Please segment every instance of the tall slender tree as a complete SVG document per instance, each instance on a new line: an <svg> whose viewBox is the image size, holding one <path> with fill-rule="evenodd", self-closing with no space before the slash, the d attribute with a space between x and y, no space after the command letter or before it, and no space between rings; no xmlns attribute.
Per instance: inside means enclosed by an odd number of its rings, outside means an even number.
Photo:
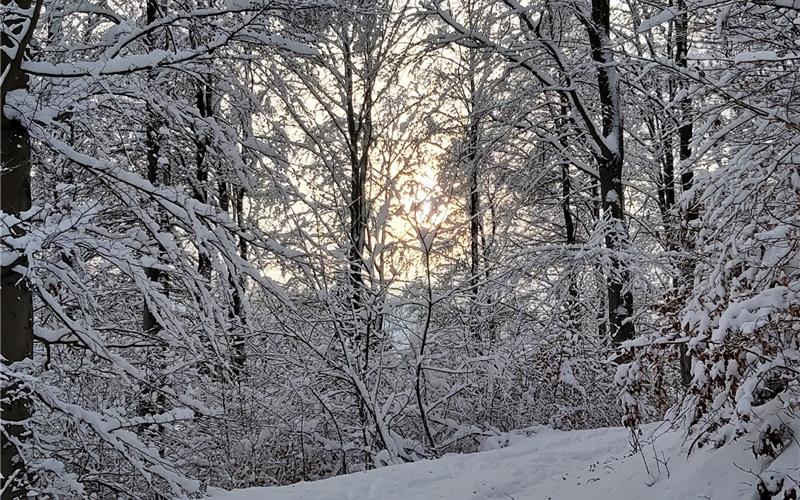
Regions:
<svg viewBox="0 0 800 500"><path fill-rule="evenodd" d="M5 246L11 239L24 237L31 207L31 142L29 134L19 116L14 116L6 106L9 93L16 91L26 92L28 88L28 76L21 68L38 21L42 6L42 1L18 0L3 3L2 42L0 73L0 119L2 123L0 142L0 208L5 221L1 230L3 238L3 253L8 252L11 258L4 257L2 268L2 286L0 290L2 315L0 326L0 341L3 365L22 362L33 356L33 296L25 275L28 262L26 254ZM28 481L24 458L20 452L20 446L27 438L28 431L23 422L30 416L31 402L23 385L4 376L2 382L2 405L0 416L4 423L1 434L0 454L3 500L27 497Z"/></svg>

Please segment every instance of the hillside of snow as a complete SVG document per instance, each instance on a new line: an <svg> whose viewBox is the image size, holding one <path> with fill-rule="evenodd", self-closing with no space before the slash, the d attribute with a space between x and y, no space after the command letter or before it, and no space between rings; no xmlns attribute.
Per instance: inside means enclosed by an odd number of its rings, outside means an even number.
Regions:
<svg viewBox="0 0 800 500"><path fill-rule="evenodd" d="M745 436L716 450L696 449L686 454L691 443L682 432L670 430L667 424L652 424L644 428L639 438L643 452L632 453L627 428L611 428L566 432L540 428L527 437L510 435L486 444L486 448L508 444L503 448L466 455L447 455L437 460L428 460L280 487L254 488L231 491L214 490L211 496L216 500L550 500L676 500L680 499L733 500L738 499L759 500L756 488L759 475L775 491L780 491L780 481L785 488L797 485L800 475L800 447L795 439L777 460L758 458L752 452L753 435ZM782 492L773 498L784 499Z"/></svg>

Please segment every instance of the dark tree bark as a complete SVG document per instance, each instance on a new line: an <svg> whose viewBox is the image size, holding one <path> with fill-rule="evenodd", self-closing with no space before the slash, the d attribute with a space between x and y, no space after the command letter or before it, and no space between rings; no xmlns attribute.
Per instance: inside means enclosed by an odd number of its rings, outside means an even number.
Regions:
<svg viewBox="0 0 800 500"><path fill-rule="evenodd" d="M244 283L241 279L237 284L234 280L237 278L231 277L231 285L233 290L232 319L238 319L242 328L245 324L245 318L242 297ZM246 360L245 343L245 337L241 334L233 335L232 342L232 361L234 369L237 373L243 368ZM245 225L244 216L244 199L246 192L243 187L239 187L236 194L235 207L236 217L240 229L244 229ZM240 257L247 260L247 252L248 248L247 241L244 237L240 236L238 243Z"/></svg>
<svg viewBox="0 0 800 500"><path fill-rule="evenodd" d="M653 117L648 117L646 121L652 139L660 143L661 150L659 184L657 192L658 196L659 209L664 227L664 240L667 248L673 248L675 239L674 218L671 212L675 204L676 195L675 188L674 154L671 130L667 130L671 124L662 122ZM670 102L674 99L674 90L672 82L669 82L668 98Z"/></svg>
<svg viewBox="0 0 800 500"><path fill-rule="evenodd" d="M360 111L356 112L354 89L354 64L351 51L351 41L348 36L343 35L344 67L344 83L346 126L349 154L350 170L350 190L348 203L349 221L349 264L348 279L351 295L352 323L347 330L359 350L363 339L365 345L361 352L365 355L359 368L364 374L368 370L371 335L368 321L364 316L365 310L364 253L366 241L367 207L365 193L369 162L368 157L372 133L371 126L371 96L368 91ZM365 401L359 396L359 416L364 442L368 442L367 431L369 419ZM378 428L377 436L379 440L381 435ZM372 458L367 454L368 460Z"/></svg>
<svg viewBox="0 0 800 500"><path fill-rule="evenodd" d="M624 247L627 242L627 232L624 216L624 193L622 178L624 152L622 119L618 77L609 43L610 37L610 0L592 0L591 22L587 23L592 57L596 64L597 81L601 107L603 144L598 144L600 151L596 156L599 172L601 203L604 215L611 227L607 231L605 239L607 247L613 252ZM631 318L633 311L633 297L630 287L630 274L625 263L616 256L612 258L613 272L607 276L607 298L609 334L616 345L635 336L635 330Z"/></svg>
<svg viewBox="0 0 800 500"><path fill-rule="evenodd" d="M207 157L209 142L208 137L201 137L196 140L196 176L193 188L193 198L203 203L207 203L208 199L207 187L209 172ZM198 110L202 118L210 118L213 114L213 82L210 76L197 82L196 98ZM198 271L204 278L210 278L211 266L210 256L205 253L202 249L198 249Z"/></svg>
<svg viewBox="0 0 800 500"><path fill-rule="evenodd" d="M220 180L217 184L217 189L218 203L219 207L222 212L228 213L230 209L230 202L229 187L227 182Z"/></svg>
<svg viewBox="0 0 800 500"><path fill-rule="evenodd" d="M561 172L561 204L564 226L566 244L570 246L577 244L576 229L571 205L572 191L572 186L569 161L565 159L560 162ZM568 290L568 297L564 308L566 327L571 330L579 323L578 313L579 295L575 281L575 275L570 271ZM564 129L561 133L559 141L563 150L567 150L568 146L567 142L566 131L573 124L569 117L568 106L562 96L562 103L560 107L560 123Z"/></svg>
<svg viewBox="0 0 800 500"><path fill-rule="evenodd" d="M662 121L660 127L660 131L655 125L658 121L655 117L650 119L654 122L654 133L660 133L663 153L662 158L662 163L661 190L663 194L663 204L665 216L665 228L668 245L672 245L674 238L672 221L669 215L675 204L676 197L675 188L674 156L673 145L673 137L668 129L673 125L672 119L666 123ZM675 97L675 83L673 78L668 78L667 85L668 102L672 102ZM670 26L666 43L666 49L668 57L673 57L672 26Z"/></svg>
<svg viewBox="0 0 800 500"><path fill-rule="evenodd" d="M235 277L231 275L228 280L231 292L231 306L228 313L228 317L232 330L236 321L243 327L245 323L245 317L242 296L240 292L244 285L242 281L237 282ZM245 338L240 334L231 335L231 345L230 359L234 374L240 373L246 361ZM217 183L217 192L219 209L223 212L229 213L231 206L231 199L230 195L231 187L228 182L221 180ZM234 217L242 230L244 227L244 202L246 191L243 187L237 187L233 201L234 207ZM243 259L247 258L248 247L246 239L240 236L238 243L239 254Z"/></svg>
<svg viewBox="0 0 800 500"><path fill-rule="evenodd" d="M349 280L352 294L351 303L355 318L353 337L359 343L364 335L367 345L370 341L366 326L365 322L358 320L364 309L365 292L364 273L364 253L366 245L366 233L368 209L365 193L369 164L369 152L372 140L372 124L371 120L372 104L371 90L366 91L359 111L355 110L354 66L351 50L351 40L344 38L344 77L346 105L346 116L350 166L349 233ZM365 350L368 356L369 346Z"/></svg>
<svg viewBox="0 0 800 500"><path fill-rule="evenodd" d="M466 139L466 155L467 169L470 181L469 192L470 249L470 285L472 293L472 305L469 320L470 335L476 344L476 349L482 350L482 339L480 324L481 309L480 305L481 257L481 206L480 183L480 171L477 159L477 152L479 136L480 120L475 114L475 101L469 101L470 117ZM472 96L475 90L474 81L471 77L470 82Z"/></svg>
<svg viewBox="0 0 800 500"><path fill-rule="evenodd" d="M367 278L371 270L366 262L368 220L370 211L367 189L370 176L370 156L375 137L373 127L374 88L377 80L377 69L383 62L381 43L386 32L381 30L376 17L364 16L357 21L349 20L337 32L341 46L341 85L344 113L343 138L346 144L349 173L347 236L347 270L349 317L343 319L341 324L356 352L359 373L358 378L363 381L368 371L372 354L383 333L383 315L376 306L383 300L380 294L372 294ZM359 416L363 438L368 447L386 448L389 444L389 438L374 409L355 383L354 390L359 402ZM365 449L365 457L369 462L374 458ZM368 428L374 426L374 433L371 437Z"/></svg>
<svg viewBox="0 0 800 500"><path fill-rule="evenodd" d="M576 236L575 227L571 207L571 180L568 164L561 164L561 177L562 195L561 204L564 223L566 242L568 245L572 245L576 244Z"/></svg>
<svg viewBox="0 0 800 500"><path fill-rule="evenodd" d="M151 122L148 124L146 134L146 144L147 168L148 180L154 185L160 185L160 178L158 161L160 148L158 134L158 125ZM145 300L143 304L143 313L142 328L143 332L150 334L155 334L162 328ZM153 267L147 267L144 272L151 281L159 282L162 276L162 272L158 269Z"/></svg>
<svg viewBox="0 0 800 500"><path fill-rule="evenodd" d="M691 145L693 130L692 101L688 94L680 102L681 120L678 132L679 140L679 154L682 192L686 193L691 190L693 183L693 169L687 163L692 154ZM688 17L685 0L677 0L677 7L680 13L676 19L676 37L675 50L676 65L681 68L687 68L688 41ZM697 204L691 199L684 217L685 228L682 232L683 246L685 250L691 250L695 247L690 224L698 218ZM688 388L692 380L691 371L691 361L686 344L681 344L679 348L680 352L680 371L682 384ZM692 284L695 266L693 259L689 259L680 266L680 278L683 296L687 295ZM684 90L688 91L685 79L683 82Z"/></svg>
<svg viewBox="0 0 800 500"><path fill-rule="evenodd" d="M208 155L210 144L209 135L200 133L195 140L196 151L195 156L195 178L192 183L193 199L205 204L209 201L208 183L209 177L209 166ZM197 110L203 119L213 117L213 97L214 83L211 75L197 79L195 93ZM211 257L205 250L198 245L198 272L207 282L211 280L212 266ZM200 368L205 373L209 373L218 378L222 373L214 360ZM211 339L207 335L201 334L201 340L205 348L211 353L216 351Z"/></svg>
<svg viewBox="0 0 800 500"><path fill-rule="evenodd" d="M33 309L32 292L22 273L29 263L23 254L1 269L2 287L0 291L0 350L7 365L33 357ZM0 207L4 213L17 215L31 208L31 150L29 132L18 119L8 116L2 111L0 127ZM2 430L0 448L0 471L2 475L3 500L27 496L29 478L17 444L26 441L29 435L23 424L18 424L31 416L30 399L25 390L17 384L4 382L2 393L3 402L0 414L5 423ZM23 30L25 18L12 14L3 17L2 48L0 52L1 70L5 75L0 92L0 110L4 110L9 92L28 89L28 77L20 67L39 17L42 2L36 2L30 18L28 31ZM16 7L21 10L31 8L31 0L17 0L16 4L3 0L3 7ZM11 229L12 234L18 237L23 235L23 229L16 227Z"/></svg>
<svg viewBox="0 0 800 500"><path fill-rule="evenodd" d="M145 150L148 181L155 186L159 186L168 182L169 175L163 166L159 164L160 152L160 137L159 130L161 125L154 110L150 110L147 119L145 142ZM163 327L145 299L142 306L142 332L151 339L156 339ZM143 416L157 413L164 400L163 395L159 394L154 395L152 389L146 388L142 393L138 408L138 415ZM147 25L156 21L162 13L160 11L159 0L146 0L146 12L145 21ZM167 277L158 267L146 267L145 274L151 282L164 284ZM147 34L145 38L149 50L155 50L158 46L158 35L154 31ZM161 367L162 363L160 354L156 350L153 354L154 360L153 366ZM163 229L169 225L164 215L159 214L159 224ZM157 253L164 253L161 245L157 244ZM151 70L150 79L155 79L155 70Z"/></svg>
<svg viewBox="0 0 800 500"><path fill-rule="evenodd" d="M160 126L154 112L151 111L147 121L145 144L147 167L147 177L149 182L154 185L158 185L162 183L164 176L159 165L160 146L158 130ZM145 300L143 307L142 331L149 334L156 334L162 328ZM159 15L158 0L146 0L146 24L150 24L156 21ZM146 275L152 282L158 282L161 278L162 273L159 269L151 267L145 270ZM147 45L153 51L157 45L156 33L151 33L146 36Z"/></svg>
<svg viewBox="0 0 800 500"><path fill-rule="evenodd" d="M605 338L608 334L608 321L605 317L607 313L607 299L608 289L602 289L602 266L599 264L595 264L595 270L598 276L598 299L596 320L597 322L598 338ZM591 204L590 209L592 216L594 227L601 222L600 182L599 178L592 181L591 190Z"/></svg>
<svg viewBox="0 0 800 500"><path fill-rule="evenodd" d="M564 224L565 243L570 246L577 244L575 220L572 210L572 183L570 171L571 163L567 157L563 157L559 163L560 168L561 198L561 206ZM574 331L580 320L578 316L579 296L574 273L570 271L568 278L568 295L562 309L562 316L564 325L569 332ZM570 117L569 100L566 95L561 94L556 123L560 129L558 141L563 152L569 151L568 132L575 127L575 122ZM562 42L563 28L557 21L559 9L548 1L545 5L549 24L550 38L559 44Z"/></svg>

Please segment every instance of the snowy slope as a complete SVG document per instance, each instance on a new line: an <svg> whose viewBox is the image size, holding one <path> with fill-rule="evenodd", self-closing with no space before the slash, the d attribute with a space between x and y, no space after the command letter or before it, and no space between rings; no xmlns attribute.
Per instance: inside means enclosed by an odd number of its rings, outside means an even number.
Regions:
<svg viewBox="0 0 800 500"><path fill-rule="evenodd" d="M654 500L709 499L714 500L757 499L755 492L756 474L768 475L770 470L779 469L797 479L800 466L800 448L794 442L775 463L767 467L764 461L753 456L747 436L716 451L697 450L687 457L683 435L662 425L650 425L645 429L642 441L650 441L643 453L630 454L629 432L622 428L613 428L567 432L542 429L529 438L520 437L505 448L467 455L449 455L437 460L429 460L284 487L255 488L226 492L218 490L211 496L218 500L508 500ZM656 454L666 465L655 460Z"/></svg>

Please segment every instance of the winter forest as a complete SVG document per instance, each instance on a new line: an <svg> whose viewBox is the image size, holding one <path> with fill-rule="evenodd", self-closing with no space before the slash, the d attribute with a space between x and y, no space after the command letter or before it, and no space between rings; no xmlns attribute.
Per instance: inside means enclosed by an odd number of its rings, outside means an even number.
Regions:
<svg viewBox="0 0 800 500"><path fill-rule="evenodd" d="M285 485L485 449L533 427L572 432L612 427L632 455L649 448L641 428L660 421L683 437L679 460L737 443L766 468L792 454L781 477L754 474L743 499L796 499L800 485L800 0L2 0L2 225L2 498L195 498L220 490Z"/></svg>

